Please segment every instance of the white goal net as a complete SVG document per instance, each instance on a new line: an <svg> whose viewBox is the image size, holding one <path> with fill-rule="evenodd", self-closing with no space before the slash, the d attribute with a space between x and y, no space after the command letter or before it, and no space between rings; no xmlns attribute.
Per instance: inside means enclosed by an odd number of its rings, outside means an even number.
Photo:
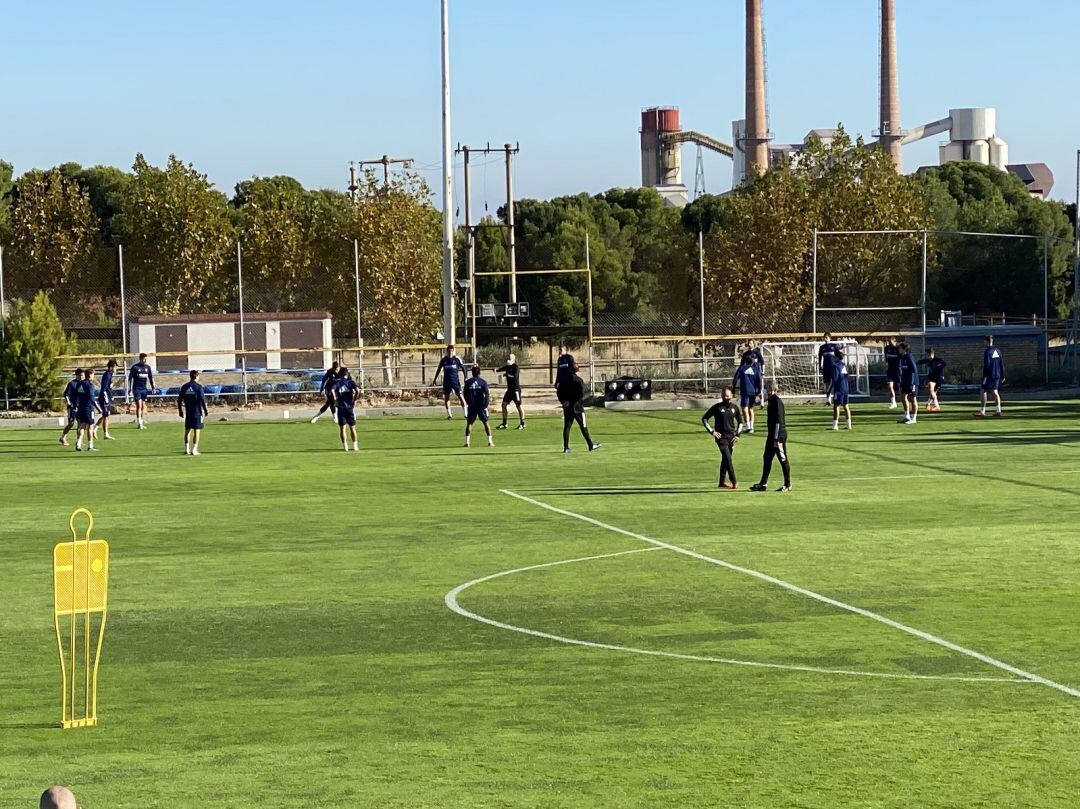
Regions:
<svg viewBox="0 0 1080 809"><path fill-rule="evenodd" d="M781 395L787 397L825 397L825 383L819 370L818 352L822 342L794 342L766 342L761 348L764 359L764 379L775 379L779 384ZM849 375L849 385L852 396L869 396L869 352L853 340L835 340L842 348Z"/></svg>

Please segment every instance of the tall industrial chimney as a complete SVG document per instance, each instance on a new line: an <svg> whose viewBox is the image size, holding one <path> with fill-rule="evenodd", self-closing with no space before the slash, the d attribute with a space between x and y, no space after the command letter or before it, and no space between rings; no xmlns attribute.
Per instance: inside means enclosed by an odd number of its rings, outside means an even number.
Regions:
<svg viewBox="0 0 1080 809"><path fill-rule="evenodd" d="M768 134L766 108L765 72L761 0L746 0L746 49L745 102L746 132L744 142L746 161L746 175L744 182L763 173L768 168Z"/></svg>
<svg viewBox="0 0 1080 809"><path fill-rule="evenodd" d="M881 0L880 97L879 146L889 153L897 172L902 170L901 139L903 135L900 120L900 110L897 48L896 43L895 12L895 0Z"/></svg>

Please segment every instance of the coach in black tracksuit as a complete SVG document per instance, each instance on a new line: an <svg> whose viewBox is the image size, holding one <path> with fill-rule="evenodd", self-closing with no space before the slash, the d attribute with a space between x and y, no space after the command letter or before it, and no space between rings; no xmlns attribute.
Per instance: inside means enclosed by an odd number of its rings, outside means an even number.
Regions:
<svg viewBox="0 0 1080 809"><path fill-rule="evenodd" d="M593 442L588 431L584 411L585 385L581 377L577 374L578 368L571 358L571 364L568 373L564 373L561 364L560 369L561 379L557 380L556 391L563 410L564 422L563 433L564 453L570 453L569 438L572 425L576 422L591 452L599 448L601 444Z"/></svg>
<svg viewBox="0 0 1080 809"><path fill-rule="evenodd" d="M740 409L732 399L732 388L724 387L721 401L715 404L702 416L701 421L705 428L714 438L721 455L721 461L718 487L736 489L737 483L732 457L734 446L738 441L742 428L742 417ZM730 476L730 485L724 481Z"/></svg>
<svg viewBox="0 0 1080 809"><path fill-rule="evenodd" d="M784 404L779 395L777 385L772 379L765 383L767 398L767 435L763 457L763 466L760 482L751 487L751 491L766 491L774 457L779 459L784 477L784 483L780 491L790 491L791 487L790 465L786 448L787 434Z"/></svg>

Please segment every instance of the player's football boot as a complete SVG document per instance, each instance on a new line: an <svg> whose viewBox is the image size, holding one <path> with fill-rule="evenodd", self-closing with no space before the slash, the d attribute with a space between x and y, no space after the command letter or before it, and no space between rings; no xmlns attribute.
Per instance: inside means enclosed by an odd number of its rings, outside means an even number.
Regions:
<svg viewBox="0 0 1080 809"><path fill-rule="evenodd" d="M767 486L760 483L757 483L750 486L749 490L755 492L763 492L767 491Z"/></svg>
<svg viewBox="0 0 1080 809"><path fill-rule="evenodd" d="M598 443L594 443L589 446L589 451L592 452L601 448L602 444Z"/></svg>
<svg viewBox="0 0 1080 809"><path fill-rule="evenodd" d="M975 411L971 414L976 418L983 418L985 417L985 413L979 411Z"/></svg>
<svg viewBox="0 0 1080 809"><path fill-rule="evenodd" d="M495 428L498 430L505 430L507 429L507 425L506 423L502 423Z"/></svg>
<svg viewBox="0 0 1080 809"><path fill-rule="evenodd" d="M996 411L993 415L993 417L998 418L1003 417L1003 413L1000 411Z"/></svg>
<svg viewBox="0 0 1080 809"><path fill-rule="evenodd" d="M526 429L526 423L522 420L517 427L516 429L518 430L522 430Z"/></svg>
<svg viewBox="0 0 1080 809"><path fill-rule="evenodd" d="M778 492L789 492L793 489L790 486L784 485L777 489Z"/></svg>

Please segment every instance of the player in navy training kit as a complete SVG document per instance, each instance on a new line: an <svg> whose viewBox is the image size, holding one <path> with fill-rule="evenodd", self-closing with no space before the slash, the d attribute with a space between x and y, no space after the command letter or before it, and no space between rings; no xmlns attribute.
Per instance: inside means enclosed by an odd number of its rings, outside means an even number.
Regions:
<svg viewBox="0 0 1080 809"><path fill-rule="evenodd" d="M492 434L489 424L488 409L490 401L490 394L487 382L480 377L481 369L475 364L471 369L471 376L465 383L465 396L467 403L467 410L465 434L465 448L470 446L472 424L479 418L488 440L488 446L494 446Z"/></svg>
<svg viewBox="0 0 1080 809"><path fill-rule="evenodd" d="M904 411L904 416L899 422L903 424L913 424L917 423L919 377L917 365L906 342L900 342L899 347L901 358L900 368L901 374L901 381L900 390L902 395Z"/></svg>
<svg viewBox="0 0 1080 809"><path fill-rule="evenodd" d="M441 358L431 384L436 384L440 373L444 374L442 387L444 402L447 414L447 419L452 419L451 407L449 403L451 392L456 394L463 412L466 408L466 402L463 396L459 374L465 375L465 368L460 358L455 355L455 349L453 345L446 345L446 356Z"/></svg>
<svg viewBox="0 0 1080 809"><path fill-rule="evenodd" d="M761 381L755 357L751 350L747 350L742 356L740 365L733 378L733 388L740 390L740 405L743 416L743 422L746 426L746 432L754 433L754 405L759 397L761 389Z"/></svg>
<svg viewBox="0 0 1080 809"><path fill-rule="evenodd" d="M922 368L927 380L928 396L927 412L940 412L940 406L938 398L939 391L944 383L944 370L946 366L944 359L937 357L933 348L927 348L925 352L925 358L918 361L917 365Z"/></svg>
<svg viewBox="0 0 1080 809"><path fill-rule="evenodd" d="M92 369L85 369L82 381L77 382L74 392L74 401L77 425L76 432L76 451L81 451L83 436L87 439L89 451L95 451L93 429L95 418L95 412L99 409L96 399L97 393L93 384L94 373Z"/></svg>
<svg viewBox="0 0 1080 809"><path fill-rule="evenodd" d="M567 350L565 346L559 346L560 353L556 362L555 388L558 392L560 385L568 382L573 378L576 368L576 363L574 357Z"/></svg>
<svg viewBox="0 0 1080 809"><path fill-rule="evenodd" d="M111 415L113 395L112 386L117 364L115 360L111 359L107 362L107 367L101 378L101 384L98 395L98 403L101 414L94 428L95 437L99 427L103 429L103 436L105 440L114 440L109 433L109 416Z"/></svg>
<svg viewBox="0 0 1080 809"><path fill-rule="evenodd" d="M889 337L883 350L886 369L886 378L890 401L889 409L897 409L896 395L900 384L900 355L896 337Z"/></svg>
<svg viewBox="0 0 1080 809"><path fill-rule="evenodd" d="M825 332L823 336L825 342L819 347L818 354L818 359L819 369L827 392L827 403L832 404L831 395L828 395L828 391L833 379L833 365L836 352L840 350L840 346L832 341L832 336L830 332Z"/></svg>
<svg viewBox="0 0 1080 809"><path fill-rule="evenodd" d="M569 369L569 376L563 375L561 384L557 385L557 394L563 409L564 424L563 431L564 454L572 452L569 446L569 437L571 426L576 422L582 435L586 442L591 453L602 445L592 441L587 426L584 410L585 383L577 373L578 367L576 363L572 363Z"/></svg>
<svg viewBox="0 0 1080 809"><path fill-rule="evenodd" d="M135 404L137 429L145 429L146 402L154 384L152 368L146 363L147 353L140 353L138 363L132 365L128 374L130 396Z"/></svg>
<svg viewBox="0 0 1080 809"><path fill-rule="evenodd" d="M832 367L832 377L827 390L829 398L833 405L833 421L831 430L838 431L839 414L842 407L846 416L846 430L852 430L852 416L849 401L850 391L848 370L844 361L843 351L837 348L835 352Z"/></svg>
<svg viewBox="0 0 1080 809"><path fill-rule="evenodd" d="M75 404L75 390L77 385L83 378L84 373L83 369L79 368L74 371L73 379L68 382L63 393L63 398L65 403L67 414L67 423L62 432L59 443L64 446L68 446L69 442L67 438L68 433L76 426L77 422Z"/></svg>
<svg viewBox="0 0 1080 809"><path fill-rule="evenodd" d="M359 451L354 408L355 404L355 396L358 388L345 366L340 366L335 380L331 388L336 407L337 422L339 426L339 435L344 451L348 452L349 448L346 433L347 427L353 444L353 451Z"/></svg>
<svg viewBox="0 0 1080 809"><path fill-rule="evenodd" d="M737 482L733 462L733 451L743 427L740 410L733 401L731 388L723 387L721 395L721 401L715 404L702 416L701 421L706 430L714 439L721 454L721 460L718 487L723 488L737 489ZM730 484L725 481L730 476Z"/></svg>
<svg viewBox="0 0 1080 809"><path fill-rule="evenodd" d="M786 492L791 490L791 471L786 448L787 434L784 404L779 395L777 383L772 380L765 382L765 390L767 397L767 435L763 459L763 466L760 482L751 486L751 491L766 491L774 457L778 458L781 464L785 482L777 491Z"/></svg>
<svg viewBox="0 0 1080 809"><path fill-rule="evenodd" d="M199 447L200 436L204 425L204 417L208 415L208 410L203 386L198 381L199 371L192 369L189 373L189 380L180 389L177 401L179 416L185 420L184 445L185 455L200 456Z"/></svg>
<svg viewBox="0 0 1080 809"><path fill-rule="evenodd" d="M329 409L333 415L336 415L332 388L337 376L340 365L339 361L334 361L329 369L325 371L320 384L319 392L325 395L325 399L324 403L319 410L311 420L312 424L316 423L321 415Z"/></svg>
<svg viewBox="0 0 1080 809"><path fill-rule="evenodd" d="M508 406L511 402L515 404L519 418L518 430L525 429L526 424L523 413L521 396L520 369L516 362L515 354L509 353L506 364L500 368L494 369L496 373L504 374L506 378L506 389L502 401L502 422L496 429L507 429Z"/></svg>
<svg viewBox="0 0 1080 809"><path fill-rule="evenodd" d="M996 405L994 417L1002 417L1002 405L1000 393L1000 386L1005 382L1005 370L1002 353L994 344L994 339L992 335L986 335L985 340L986 347L984 353L983 374L980 399L980 410L975 412L974 416L980 418L985 417L988 393L993 393Z"/></svg>

